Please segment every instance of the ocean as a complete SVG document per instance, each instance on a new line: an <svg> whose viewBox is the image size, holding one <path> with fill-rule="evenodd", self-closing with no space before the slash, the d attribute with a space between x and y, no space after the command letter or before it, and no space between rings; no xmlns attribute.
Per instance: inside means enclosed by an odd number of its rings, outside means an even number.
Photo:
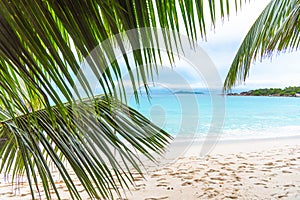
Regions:
<svg viewBox="0 0 300 200"><path fill-rule="evenodd" d="M179 94L169 93L159 93L151 95L150 99L145 95L141 95L139 104L136 103L133 97L129 98L129 105L137 110L153 122L176 138L179 136L183 137L192 135L200 139L205 137L209 134L217 134L221 140L261 139L262 138L273 138L295 136L300 136L300 98L290 97L238 96L216 97L222 100L215 105L215 97L207 94L177 93Z"/></svg>

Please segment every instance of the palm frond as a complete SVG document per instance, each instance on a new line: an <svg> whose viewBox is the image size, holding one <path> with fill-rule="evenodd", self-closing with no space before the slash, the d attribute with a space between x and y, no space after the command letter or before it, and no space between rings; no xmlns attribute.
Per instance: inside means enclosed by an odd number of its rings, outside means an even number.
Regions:
<svg viewBox="0 0 300 200"><path fill-rule="evenodd" d="M225 81L224 86L225 89L229 89L237 83L244 81L248 77L251 62L272 56L274 53L288 50L291 51L299 48L300 37L299 30L299 14L300 0L272 0L267 6L255 22L245 37L233 61Z"/></svg>
<svg viewBox="0 0 300 200"><path fill-rule="evenodd" d="M111 188L120 193L118 186L128 187L123 183L132 183L133 179L130 175L123 175L134 169L140 174L142 164L134 149L151 160L154 160L156 154L162 154L166 145L171 139L170 135L154 125L148 120L137 112L116 100L99 97L94 101L86 100L75 106L66 105L68 120L61 116L57 106L51 108L55 114L57 123L53 126L47 110L41 110L29 115L23 115L1 122L0 129L1 138L6 138L0 154L2 159L1 170L6 172L15 171L14 175L22 175L26 173L28 177L40 177L40 181L37 178L29 179L33 195L38 193L34 188L39 188L42 184L47 199L51 199L50 187L54 190L58 196L57 189L48 166L50 162L56 167L69 190L71 197L80 199L80 196L69 174L66 166L63 162L63 159L67 161L80 181L83 186L89 194L91 198L100 198L99 194L103 196L112 198ZM119 162L123 160L123 165Z"/></svg>
<svg viewBox="0 0 300 200"><path fill-rule="evenodd" d="M122 69L112 50L116 47L122 51L126 66L126 70L130 77L132 87L138 101L138 88L141 84L147 90L147 82L156 71L154 63L161 62L161 55L152 48L142 48L152 43L158 43L157 35L150 33L143 34L148 37L142 37L140 32L128 35L128 30L145 27L158 27L176 30L172 33L165 32L164 39L165 47L169 50L180 48L180 39L176 40L176 47L172 46L170 34L178 35L183 28L179 24L179 17L183 18L185 30L192 41L198 38L198 29L201 37L205 37L207 19L204 13L205 2L209 8L210 18L213 24L217 16L216 2L220 2L220 14L222 18L229 10L229 0L214 1L166 0L128 0L120 1L102 0L84 1L80 0L64 1L18 1L2 0L0 4L0 123L1 137L6 139L4 146L1 150L1 171L11 171L14 176L25 173L31 186L32 198L36 197L36 189L40 182L44 189L45 198L51 199L51 187L57 196L59 196L49 168L49 161L55 165L68 188L72 198L80 200L80 196L63 163L64 158L69 164L90 196L95 198L112 196L111 188L119 193L118 185L125 187L132 182L131 166L140 173L139 161L132 149L136 150L151 160L155 159L149 152L162 153L170 138L168 134L161 130L135 111L114 99L126 93L122 80ZM102 98L96 98L87 77L80 72L81 68L80 64L99 44L108 40L106 47L101 50L96 64L89 63L104 93ZM133 58L136 66L131 66L129 57L124 50L127 41L133 50ZM116 149L124 163L121 167L112 153L112 149ZM112 36L124 32L125 41L120 37L108 41ZM79 92L76 85L77 80L84 90L84 96ZM174 57L172 51L167 52L171 63ZM114 78L120 83L121 87L117 87ZM235 1L236 7L242 1ZM132 148L128 148L125 144L130 144ZM81 98L90 97L88 101Z"/></svg>

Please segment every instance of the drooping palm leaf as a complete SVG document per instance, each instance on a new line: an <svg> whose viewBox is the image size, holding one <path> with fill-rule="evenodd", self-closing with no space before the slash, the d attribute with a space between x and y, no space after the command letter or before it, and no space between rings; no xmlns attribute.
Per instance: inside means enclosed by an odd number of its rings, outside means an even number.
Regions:
<svg viewBox="0 0 300 200"><path fill-rule="evenodd" d="M300 0L272 0L267 6L255 22L245 37L233 61L225 81L224 86L225 89L229 89L237 83L244 81L248 77L251 62L272 56L275 52L296 50L299 48L300 38L300 22L299 18L300 14Z"/></svg>
<svg viewBox="0 0 300 200"><path fill-rule="evenodd" d="M51 199L50 190L51 187L56 190L55 184L48 166L51 161L55 165L74 199L80 197L62 161L66 159L91 197L100 198L99 195L112 197L111 188L117 190L116 185L123 185L132 181L132 177L123 177L129 170L134 169L141 173L140 168L141 164L136 154L133 150L136 149L151 160L154 160L156 154L161 154L170 137L167 133L154 125L144 117L135 111L118 101L103 97L97 98L93 101L88 100L81 102L76 106L65 105L67 112L67 118L61 116L57 106L51 108L55 114L57 122L57 126L51 126L51 118L46 110L39 110L35 114L23 115L1 122L1 128L0 130L1 138L6 138L7 140L2 149L1 153L3 161L1 167L1 171L5 165L4 169L8 172L12 170L19 174L23 174L26 172L29 177L40 177L40 181L29 179L34 182L29 185L39 184L43 183L46 197ZM33 199L37 197L37 191L32 188ZM121 160L123 160L125 166L121 166ZM113 153L117 150L117 156ZM119 155L122 159L117 159ZM39 169L37 173L35 169Z"/></svg>
<svg viewBox="0 0 300 200"><path fill-rule="evenodd" d="M55 165L68 188L72 198L80 200L80 196L63 163L64 159L68 162L90 197L112 197L111 189L120 192L119 184L123 188L134 179L129 171L131 167L140 172L139 161L133 148L150 159L154 158L149 152L161 153L166 145L170 136L147 120L138 113L116 100L115 97L124 95L125 91L122 82L121 66L115 58L113 50L116 46L124 52L125 41L120 38L106 42L106 48L102 49L96 65L89 63L104 93L102 98L93 98L94 94L87 77L80 73L80 63L101 43L115 34L136 28L149 27L159 27L171 29L179 32L179 7L184 23L186 32L191 40L197 40L197 19L201 36L205 36L206 31L204 7L205 2L210 9L211 20L214 22L216 15L215 1L180 1L170 0L118 1L104 0L84 1L80 0L64 1L0 1L0 91L1 121L0 126L2 138L7 139L1 151L2 171L11 171L14 176L26 173L31 187L33 199L37 197L36 191L39 183L42 183L42 188L38 188L40 192L43 188L46 199L51 199L51 188L55 190L55 195L59 196L49 168L50 161ZM132 45L136 45L141 48L133 48L133 58L136 65L134 71L127 53L123 55L135 94L138 101L137 89L141 84L147 89L147 81L156 70L150 63L160 62L160 53L142 47L157 42L155 34L146 33L147 37L141 37L140 32L128 34L123 37ZM164 38L166 49L180 48L180 40L176 41L177 47L171 47L170 39L166 31ZM221 1L221 16L229 12L228 0ZM121 159L124 163L120 165L112 154L113 150L117 150ZM84 96L78 90L76 80L84 90ZM172 63L173 55L169 50L169 58ZM91 97L86 102L82 96ZM115 78L121 86L117 87ZM132 149L126 145L131 144Z"/></svg>

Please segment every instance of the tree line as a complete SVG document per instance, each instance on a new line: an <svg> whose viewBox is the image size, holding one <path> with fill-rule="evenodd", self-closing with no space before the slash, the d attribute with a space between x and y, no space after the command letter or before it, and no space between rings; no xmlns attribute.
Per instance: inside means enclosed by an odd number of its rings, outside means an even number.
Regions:
<svg viewBox="0 0 300 200"><path fill-rule="evenodd" d="M291 97L300 95L300 86L290 86L288 87L283 88L285 89L277 88L262 88L239 93L230 93L227 95L234 96L291 96Z"/></svg>

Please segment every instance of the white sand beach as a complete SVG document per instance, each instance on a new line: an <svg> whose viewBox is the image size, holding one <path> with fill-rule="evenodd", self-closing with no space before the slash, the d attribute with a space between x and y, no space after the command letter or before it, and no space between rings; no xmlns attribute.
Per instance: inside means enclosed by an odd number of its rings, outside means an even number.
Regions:
<svg viewBox="0 0 300 200"><path fill-rule="evenodd" d="M168 199L172 200L209 199L300 199L300 137L294 137L292 138L283 138L252 140L219 142L210 154L203 156L199 156L198 147L194 144L185 155L181 156L174 162L168 165L160 166L150 169L145 176L146 180L137 175L135 176L136 186L130 191L124 191L126 193L122 199L135 200L163 200ZM10 183L4 183L1 178L0 189L0 199L32 199L28 188L26 187L26 183L18 189ZM62 185L58 187L65 200L70 198L66 190ZM80 190L83 195L84 199L87 198L82 187ZM80 184L78 180L74 180L75 184L80 188Z"/></svg>
<svg viewBox="0 0 300 200"><path fill-rule="evenodd" d="M240 141L219 143L210 155L202 157L192 156L183 157L179 158L177 162L168 167L163 168L153 172L147 177L147 181L141 181L138 185L137 190L133 191L132 195L128 195L128 199L154 199L215 199L300 199L300 138L287 139L275 139L251 141ZM187 153L192 154L194 150L193 148Z"/></svg>

